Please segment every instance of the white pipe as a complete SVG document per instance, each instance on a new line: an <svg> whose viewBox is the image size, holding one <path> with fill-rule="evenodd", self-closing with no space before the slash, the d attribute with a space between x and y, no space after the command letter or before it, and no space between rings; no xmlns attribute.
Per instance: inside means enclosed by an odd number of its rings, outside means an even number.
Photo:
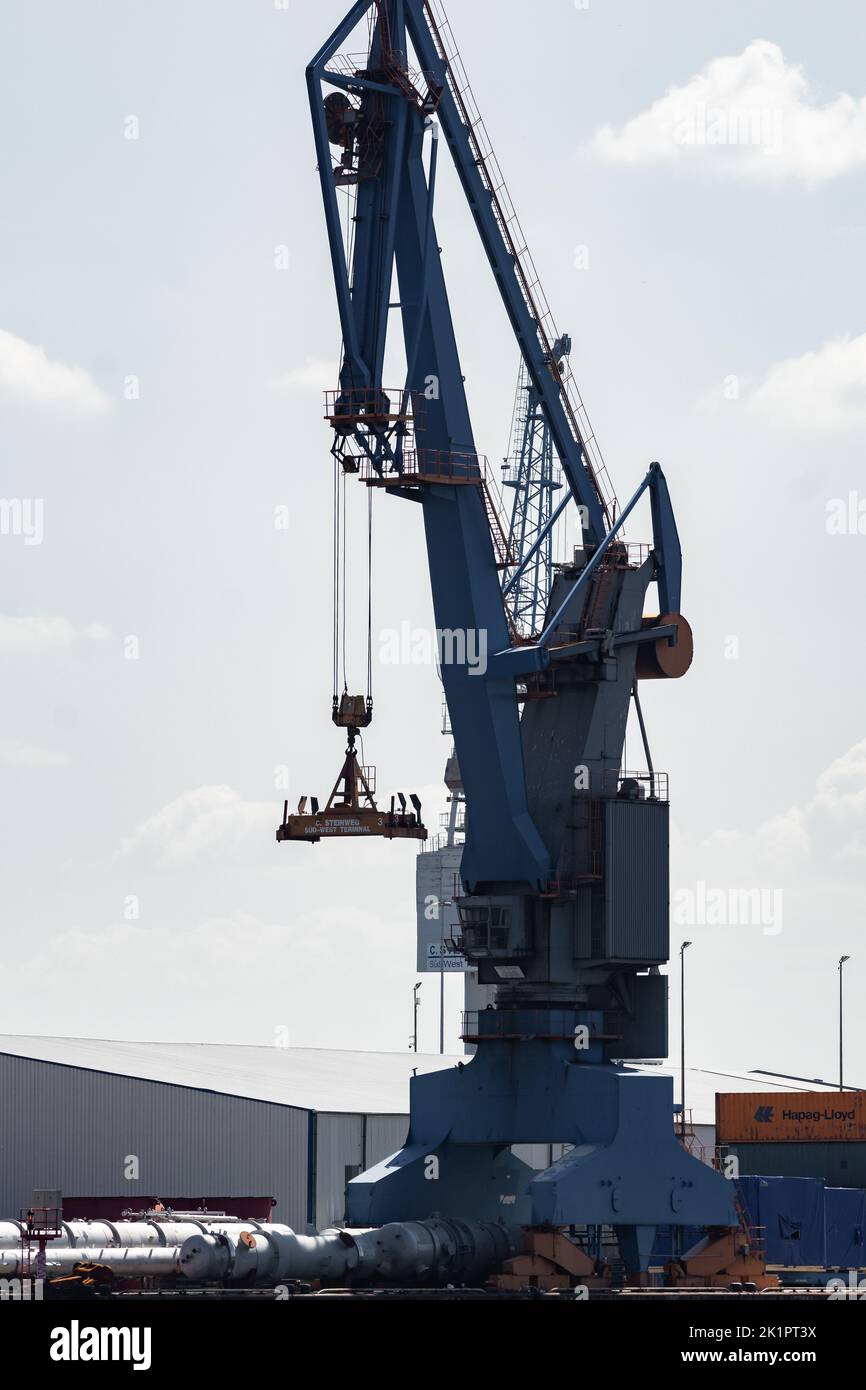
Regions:
<svg viewBox="0 0 866 1390"><path fill-rule="evenodd" d="M93 1263L108 1266L114 1273L127 1277L158 1276L165 1277L177 1273L179 1247L69 1247L47 1246L45 1271L48 1277L72 1273L75 1265L81 1262ZM0 1250L0 1276L8 1278L19 1275L20 1251L7 1249ZM30 1261L30 1274L35 1276L37 1257L34 1251Z"/></svg>
<svg viewBox="0 0 866 1390"><path fill-rule="evenodd" d="M128 1222L90 1221L61 1222L62 1235L48 1243L46 1248L115 1247L145 1247L178 1246L190 1236L203 1231L253 1231L261 1229L261 1223L254 1221L234 1221L221 1218L211 1221L189 1219L182 1221L156 1221L148 1220ZM2 1221L0 1225L0 1250L20 1246L24 1226L18 1221ZM38 1230L34 1227L33 1238L38 1239Z"/></svg>

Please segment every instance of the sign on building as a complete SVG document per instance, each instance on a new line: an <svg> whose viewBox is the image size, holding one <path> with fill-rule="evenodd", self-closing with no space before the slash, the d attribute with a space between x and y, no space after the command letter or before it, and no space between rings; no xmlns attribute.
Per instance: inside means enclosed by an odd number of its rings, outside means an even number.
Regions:
<svg viewBox="0 0 866 1390"><path fill-rule="evenodd" d="M458 844L420 853L417 858L416 877L417 967L421 972L466 971L468 967L465 957L453 949L453 941L459 937L459 917L455 903L455 897L459 891L459 873L463 846Z"/></svg>
<svg viewBox="0 0 866 1390"><path fill-rule="evenodd" d="M469 968L466 958L460 953L448 948L444 943L429 942L427 946L426 962L424 967L427 971L444 972L456 971L464 972Z"/></svg>

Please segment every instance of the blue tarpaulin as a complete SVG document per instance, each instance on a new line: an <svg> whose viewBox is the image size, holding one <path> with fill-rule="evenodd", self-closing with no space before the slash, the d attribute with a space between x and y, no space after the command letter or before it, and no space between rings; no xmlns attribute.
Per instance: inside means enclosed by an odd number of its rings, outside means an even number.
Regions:
<svg viewBox="0 0 866 1390"><path fill-rule="evenodd" d="M825 1194L828 1267L845 1269L866 1266L866 1192L860 1189L836 1188L825 1188Z"/></svg>
<svg viewBox="0 0 866 1390"><path fill-rule="evenodd" d="M825 1192L823 1179L810 1178L743 1176L738 1183L741 1199L748 1215L748 1224L754 1228L767 1263L792 1267L826 1267Z"/></svg>

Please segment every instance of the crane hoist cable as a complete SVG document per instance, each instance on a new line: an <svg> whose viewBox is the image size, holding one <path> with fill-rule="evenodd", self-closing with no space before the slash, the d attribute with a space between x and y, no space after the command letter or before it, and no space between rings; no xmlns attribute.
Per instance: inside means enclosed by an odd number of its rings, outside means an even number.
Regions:
<svg viewBox="0 0 866 1390"><path fill-rule="evenodd" d="M340 679L342 675L342 692L348 693L347 629L348 611L348 511L346 489L346 475L335 457L334 463L332 532L333 538L333 588L332 695L334 709L339 705ZM366 583L367 587L366 620L366 703L368 711L372 708L372 559L373 549L372 490L367 491L367 507Z"/></svg>
<svg viewBox="0 0 866 1390"><path fill-rule="evenodd" d="M345 473L341 473L341 487L342 493L341 504L342 526L342 547L341 604L341 644L343 688L347 689L346 650L346 576L347 572L346 515L347 502L346 493L346 478Z"/></svg>
<svg viewBox="0 0 866 1390"><path fill-rule="evenodd" d="M373 494L372 489L367 489L368 512L367 578L367 697L370 706L372 704L372 502Z"/></svg>
<svg viewBox="0 0 866 1390"><path fill-rule="evenodd" d="M333 468L332 554L333 560L332 585L332 659L333 681L333 701L336 708L338 696L339 664L339 608L340 586L340 528L339 524L340 494L339 464L335 458Z"/></svg>
<svg viewBox="0 0 866 1390"><path fill-rule="evenodd" d="M333 598L334 631L333 636L333 707L337 710L341 673L343 692L348 693L346 644L347 606L347 509L346 476L335 456L334 465L334 480L333 555L334 559ZM372 532L372 494L368 492L367 617L367 677L366 702L368 709L372 707L372 617L371 608ZM356 189L350 184L340 190L345 200L345 240L347 264L352 267L354 258ZM340 366L344 361L345 346L343 342L340 354ZM370 32L372 22L368 17Z"/></svg>

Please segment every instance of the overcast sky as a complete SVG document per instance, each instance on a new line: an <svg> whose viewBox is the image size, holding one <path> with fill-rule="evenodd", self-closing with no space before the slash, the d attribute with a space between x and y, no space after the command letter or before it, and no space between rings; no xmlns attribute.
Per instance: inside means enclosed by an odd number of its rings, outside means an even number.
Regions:
<svg viewBox="0 0 866 1390"><path fill-rule="evenodd" d="M275 845L287 767L290 797L331 791L343 746L330 721L330 460L319 392L332 385L340 345L302 68L344 12L340 2L6 0L0 36L4 284L0 307L0 572L3 1031L261 1043L287 1033L294 1045L402 1049L408 1044L414 974L414 854L412 844ZM673 942L689 939L689 1039L694 1064L836 1076L837 957L848 953L848 1079L865 1086L866 662L862 614L866 550L866 204L866 11L858 4L589 1L450 0L453 29L559 326L573 335L572 363L620 497L630 495L652 458L664 463L686 554L683 605L696 634L696 661L687 679L644 689L655 764L671 773ZM479 449L498 460L506 450L517 364L513 342L453 173L442 171L437 219ZM444 804L440 687L432 667L375 664L376 717L365 742L383 790L419 791L432 826ZM433 626L419 509L377 496L374 630ZM424 977L421 1046L436 1047L436 977ZM731 903L763 890L766 920L734 925ZM449 979L448 1042L456 1051L459 980ZM349 676L363 689L362 644L352 647Z"/></svg>

